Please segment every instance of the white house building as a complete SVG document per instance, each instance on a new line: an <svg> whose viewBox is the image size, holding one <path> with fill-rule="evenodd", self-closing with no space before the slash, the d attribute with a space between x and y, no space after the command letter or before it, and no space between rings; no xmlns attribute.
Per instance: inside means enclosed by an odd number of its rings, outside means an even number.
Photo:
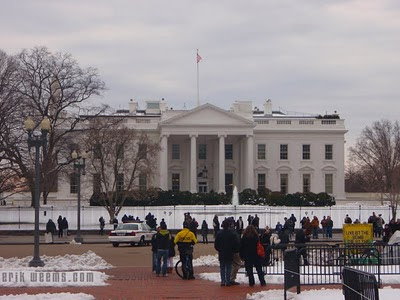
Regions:
<svg viewBox="0 0 400 300"><path fill-rule="evenodd" d="M229 192L235 184L240 192L246 188L257 189L267 188L273 191L280 191L284 193L307 192L326 192L338 199L345 199L344 180L344 148L346 128L343 120L336 114L324 117L312 115L291 115L272 110L272 104L270 100L265 101L262 108L253 108L251 101L236 101L229 111L211 104L205 104L190 110L177 110L169 109L165 101L146 101L146 109L139 109L137 101L131 100L129 104L129 110L118 110L118 115L126 117L125 126L146 131L151 138L160 142L161 148L158 167L153 178L147 180L145 184L167 190L184 190L192 192ZM54 200L76 203L76 194L71 193L68 183L64 181L56 193L50 195L49 204ZM87 202L91 194L89 186L86 198ZM85 178L86 183L93 181L89 178Z"/></svg>

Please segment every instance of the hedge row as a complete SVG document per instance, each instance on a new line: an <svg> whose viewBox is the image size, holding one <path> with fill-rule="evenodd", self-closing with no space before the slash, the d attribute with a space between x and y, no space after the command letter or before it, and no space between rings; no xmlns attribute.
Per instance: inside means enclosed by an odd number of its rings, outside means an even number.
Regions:
<svg viewBox="0 0 400 300"><path fill-rule="evenodd" d="M231 204L232 195L220 193L216 193L212 191L209 193L193 193L186 191L165 191L152 189L145 192L138 192L126 198L123 206L160 206L183 205L218 205ZM331 206L335 204L334 198L328 194L324 193L314 194L316 193L306 193L284 194L267 190L259 192L249 189L239 193L239 203L246 205L290 206ZM89 203L93 206L100 206L103 204L98 201L99 197L93 195Z"/></svg>

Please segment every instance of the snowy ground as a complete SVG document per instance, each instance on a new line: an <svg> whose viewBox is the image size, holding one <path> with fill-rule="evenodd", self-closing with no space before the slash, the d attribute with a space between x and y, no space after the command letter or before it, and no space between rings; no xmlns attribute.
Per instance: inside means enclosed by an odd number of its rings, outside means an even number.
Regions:
<svg viewBox="0 0 400 300"><path fill-rule="evenodd" d="M99 270L111 268L112 266L92 251L89 251L81 255L48 256L44 255L40 257L44 262L44 267L40 267L34 268L28 266L33 257L15 258L17 257L6 259L0 257L0 287L27 287L50 286L54 287L75 286L99 286L106 285L107 275Z"/></svg>
<svg viewBox="0 0 400 300"><path fill-rule="evenodd" d="M102 272L93 270L101 270L113 267L92 251L89 251L81 255L69 255L50 257L44 255L41 257L45 263L45 267L41 268L29 268L28 264L32 257L4 259L0 257L0 273L8 276L0 275L0 287L35 286L73 286L106 285L107 275ZM7 299L36 300L76 300L84 300L95 299L92 295L81 293L56 293L52 294L49 293L45 294L31 295L25 294L0 296L0 300ZM325 300L336 300L345 299L340 288L335 289L325 289L305 291L298 295L294 293L288 293L288 299L299 300L319 300L322 298ZM247 299L261 300L265 299L272 300L283 300L283 290L269 290L261 292L247 295ZM193 262L194 266L219 266L217 255L206 255L194 260ZM379 290L379 295L381 300L389 300L398 299L400 289L394 289L387 287ZM400 275L382 275L381 279L384 284L400 284ZM202 273L197 276L202 279L220 283L220 274L215 273ZM266 276L267 284L283 284L283 276L269 276ZM243 274L238 274L237 281L244 285L248 284L248 278ZM54 283L54 274L64 274L66 279L65 281L60 280ZM36 279L31 283L32 274L36 274ZM21 274L25 274L24 282L21 283ZM87 274L90 274L91 280L87 281ZM40 274L43 274L43 279L40 281ZM174 258L175 262L179 257Z"/></svg>

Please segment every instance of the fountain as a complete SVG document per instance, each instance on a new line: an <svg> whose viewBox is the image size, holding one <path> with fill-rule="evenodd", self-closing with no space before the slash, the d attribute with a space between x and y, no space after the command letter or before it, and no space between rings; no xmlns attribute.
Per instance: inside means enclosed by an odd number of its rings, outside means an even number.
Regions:
<svg viewBox="0 0 400 300"><path fill-rule="evenodd" d="M239 205L239 200L238 191L236 186L235 185L233 190L232 197L232 205L237 206Z"/></svg>

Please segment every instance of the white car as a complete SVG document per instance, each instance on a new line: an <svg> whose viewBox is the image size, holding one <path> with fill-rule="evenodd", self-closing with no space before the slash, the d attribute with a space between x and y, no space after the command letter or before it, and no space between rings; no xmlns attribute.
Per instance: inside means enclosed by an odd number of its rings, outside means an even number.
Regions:
<svg viewBox="0 0 400 300"><path fill-rule="evenodd" d="M119 224L115 230L111 231L108 237L109 241L114 247L118 247L120 243L127 243L132 245L136 244L141 245L149 244L153 235L157 232L150 228L147 224L141 223L122 223L124 224Z"/></svg>

